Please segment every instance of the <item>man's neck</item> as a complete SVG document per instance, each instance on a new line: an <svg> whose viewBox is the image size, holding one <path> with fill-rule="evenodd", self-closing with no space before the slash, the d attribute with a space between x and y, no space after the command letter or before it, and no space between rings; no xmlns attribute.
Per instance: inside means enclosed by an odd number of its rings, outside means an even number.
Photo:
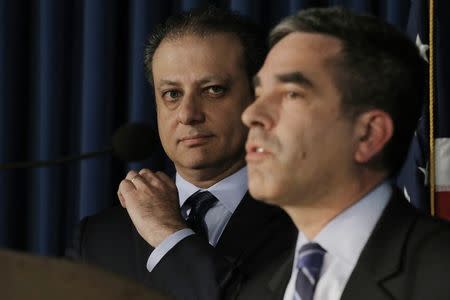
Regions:
<svg viewBox="0 0 450 300"><path fill-rule="evenodd" d="M245 166L245 160L240 160L233 164L219 168L215 167L210 168L194 169L182 169L176 168L178 173L187 181L200 188L206 189L210 187L225 178L233 174L238 171Z"/></svg>
<svg viewBox="0 0 450 300"><path fill-rule="evenodd" d="M380 173L375 175L373 174L369 177L360 177L355 180L344 185L337 186L318 199L313 199L310 201L303 201L297 205L295 204L283 207L295 224L298 229L302 231L310 241L333 219L342 212L360 200L386 178L386 174Z"/></svg>

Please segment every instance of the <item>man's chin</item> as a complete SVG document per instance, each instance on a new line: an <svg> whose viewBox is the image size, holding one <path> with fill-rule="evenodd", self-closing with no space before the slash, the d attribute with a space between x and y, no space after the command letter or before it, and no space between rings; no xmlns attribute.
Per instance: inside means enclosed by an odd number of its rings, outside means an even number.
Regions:
<svg viewBox="0 0 450 300"><path fill-rule="evenodd" d="M253 175L249 174L249 192L253 198L262 202L273 205L280 206L282 203L281 199L283 198L282 191L274 185L270 183L266 183L266 182L262 180L257 180L254 176L252 180L252 176Z"/></svg>
<svg viewBox="0 0 450 300"><path fill-rule="evenodd" d="M276 199L270 197L266 197L268 196L262 193L254 192L253 193L250 189L249 192L253 199L264 203L270 205L279 206L279 204L276 200Z"/></svg>
<svg viewBox="0 0 450 300"><path fill-rule="evenodd" d="M272 199L265 189L265 186L256 182L249 180L249 192L251 196L255 199L265 203L272 204L273 204L273 200Z"/></svg>
<svg viewBox="0 0 450 300"><path fill-rule="evenodd" d="M180 169L196 171L207 170L217 168L219 164L218 165L217 159L201 157L200 158L190 157L190 159L189 160L179 161L175 163L176 170Z"/></svg>

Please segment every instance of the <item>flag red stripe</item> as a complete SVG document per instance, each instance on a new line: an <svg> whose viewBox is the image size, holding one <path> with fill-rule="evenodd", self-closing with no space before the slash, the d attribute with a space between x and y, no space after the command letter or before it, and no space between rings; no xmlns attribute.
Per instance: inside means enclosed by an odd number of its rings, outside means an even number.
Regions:
<svg viewBox="0 0 450 300"><path fill-rule="evenodd" d="M435 193L435 209L436 214L435 215L440 218L445 219L450 221L450 191L441 191L443 192L439 192Z"/></svg>

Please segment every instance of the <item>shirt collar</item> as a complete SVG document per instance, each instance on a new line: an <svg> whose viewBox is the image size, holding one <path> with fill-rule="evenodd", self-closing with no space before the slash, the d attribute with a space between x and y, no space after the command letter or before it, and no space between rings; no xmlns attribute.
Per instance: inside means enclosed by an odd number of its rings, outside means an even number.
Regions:
<svg viewBox="0 0 450 300"><path fill-rule="evenodd" d="M319 233L313 240L321 245L329 254L341 260L354 267L363 249L392 194L392 186L386 181L379 185L354 204L342 212L329 222ZM299 236L297 241L296 254L302 246L309 242L303 233L299 232Z"/></svg>
<svg viewBox="0 0 450 300"><path fill-rule="evenodd" d="M206 189L199 188L186 180L177 172L175 180L179 195L180 208L188 198L197 191L210 191L230 213L233 213L248 190L247 177L247 167L243 167L243 168Z"/></svg>

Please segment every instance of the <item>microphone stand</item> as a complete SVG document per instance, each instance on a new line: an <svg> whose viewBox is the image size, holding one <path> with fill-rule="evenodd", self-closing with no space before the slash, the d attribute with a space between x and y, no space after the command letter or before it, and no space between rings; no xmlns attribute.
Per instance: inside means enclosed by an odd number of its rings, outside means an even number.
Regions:
<svg viewBox="0 0 450 300"><path fill-rule="evenodd" d="M91 152L84 153L79 155L73 155L64 157L57 159L52 160L30 161L8 163L0 164L0 170L16 169L33 168L37 168L51 166L73 161L77 160L81 160L98 156L105 154L112 153L114 147L110 147L103 150Z"/></svg>

